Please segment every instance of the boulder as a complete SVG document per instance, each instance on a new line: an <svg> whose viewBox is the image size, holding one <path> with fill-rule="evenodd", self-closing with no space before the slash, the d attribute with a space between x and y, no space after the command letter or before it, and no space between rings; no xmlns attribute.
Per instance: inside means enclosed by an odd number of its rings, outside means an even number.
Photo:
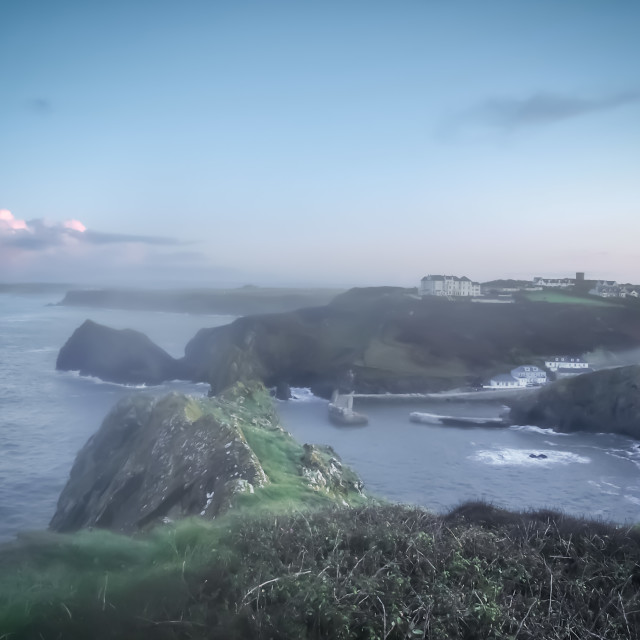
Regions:
<svg viewBox="0 0 640 640"><path fill-rule="evenodd" d="M633 365L586 374L560 380L532 395L511 401L510 421L514 424L539 426L563 432L581 431L618 433L640 439L640 365Z"/></svg>
<svg viewBox="0 0 640 640"><path fill-rule="evenodd" d="M101 325L87 319L72 335L61 349L56 362L56 370L79 371L81 375L89 375L98 377L103 380L124 384L158 384L166 380L184 377L181 364L143 334L130 329L118 330Z"/></svg>

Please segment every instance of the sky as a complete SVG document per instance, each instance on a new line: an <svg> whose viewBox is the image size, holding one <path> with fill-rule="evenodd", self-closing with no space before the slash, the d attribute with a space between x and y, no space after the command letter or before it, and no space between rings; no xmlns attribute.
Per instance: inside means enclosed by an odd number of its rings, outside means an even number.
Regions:
<svg viewBox="0 0 640 640"><path fill-rule="evenodd" d="M425 274L449 273L483 281L499 278L565 277L584 270L588 278L640 283L640 7L636 0L497 1L390 0L171 0L3 0L0 13L0 282L57 281L91 284L345 286L387 284L415 286Z"/></svg>

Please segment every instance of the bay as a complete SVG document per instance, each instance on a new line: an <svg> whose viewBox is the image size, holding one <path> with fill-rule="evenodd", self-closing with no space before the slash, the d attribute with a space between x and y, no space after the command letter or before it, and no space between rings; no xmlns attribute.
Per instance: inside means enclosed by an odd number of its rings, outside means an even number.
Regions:
<svg viewBox="0 0 640 640"><path fill-rule="evenodd" d="M397 502L418 504L441 512L465 500L480 498L508 508L549 507L620 522L640 521L640 450L636 441L607 434L580 434L562 435L532 427L503 429L475 427L444 427L410 423L407 416L413 410L443 413L441 405L418 402L357 401L357 409L370 415L370 424L360 428L335 427L327 419L326 402L300 389L298 400L276 403L284 425L299 441L330 444L363 478L368 492ZM46 306L58 300L60 294L0 295L0 540L8 540L20 531L46 528L76 455L115 403L125 395L141 393L160 395L173 389L204 396L209 386L176 381L153 387L127 387L54 370L58 350L86 318L117 328L132 328L142 331L174 357L180 357L188 340L201 328L224 325L233 317ZM498 415L501 405L474 405L452 402L447 404L447 412L462 415ZM530 459L529 453L546 454L546 459Z"/></svg>

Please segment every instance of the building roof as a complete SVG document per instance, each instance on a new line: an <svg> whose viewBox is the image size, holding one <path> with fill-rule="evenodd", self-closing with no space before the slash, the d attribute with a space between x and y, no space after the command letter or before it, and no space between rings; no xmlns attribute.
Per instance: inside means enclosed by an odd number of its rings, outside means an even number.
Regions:
<svg viewBox="0 0 640 640"><path fill-rule="evenodd" d="M514 371L515 372L525 372L527 368L529 372L540 372L544 373L540 368L534 365L522 365L512 369L512 375Z"/></svg>
<svg viewBox="0 0 640 640"><path fill-rule="evenodd" d="M491 381L500 382L517 382L517 380L510 374L497 374L491 378Z"/></svg>
<svg viewBox="0 0 640 640"><path fill-rule="evenodd" d="M449 280L465 282L470 282L473 284L479 284L479 283L471 281L468 277L464 276L460 277L452 275L433 275L429 275L424 277L420 281L440 281Z"/></svg>

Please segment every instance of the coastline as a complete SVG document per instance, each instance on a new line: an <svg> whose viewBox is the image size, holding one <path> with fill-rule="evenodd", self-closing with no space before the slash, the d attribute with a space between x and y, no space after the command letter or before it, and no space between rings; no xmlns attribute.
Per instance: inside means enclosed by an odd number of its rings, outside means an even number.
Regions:
<svg viewBox="0 0 640 640"><path fill-rule="evenodd" d="M354 394L354 400L408 401L423 400L448 402L454 400L459 400L477 402L488 402L499 400L519 398L537 391L540 387L526 387L515 389L486 389L475 391L466 391L456 390L433 393L415 393L395 394L391 393L379 394Z"/></svg>

